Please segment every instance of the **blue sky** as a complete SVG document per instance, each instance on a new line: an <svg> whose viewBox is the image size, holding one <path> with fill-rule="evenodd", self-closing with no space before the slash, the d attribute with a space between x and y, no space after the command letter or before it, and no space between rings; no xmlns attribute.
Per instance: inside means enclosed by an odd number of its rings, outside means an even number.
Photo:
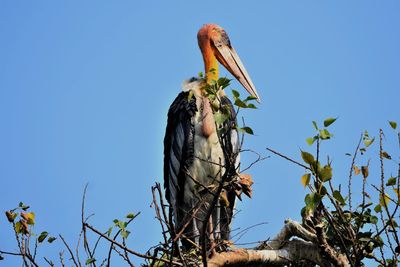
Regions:
<svg viewBox="0 0 400 267"><path fill-rule="evenodd" d="M17 205L20 200L28 203L36 213L37 221L36 231L48 230L52 234L62 233L70 243L76 242L80 228L80 207L83 188L88 182L87 213L96 213L90 222L101 229L107 229L115 218L121 218L129 212L143 212L133 225L130 244L133 249L143 252L162 238L151 207L151 185L162 180L163 139L168 107L180 90L181 82L203 70L203 64L196 40L197 31L205 23L215 22L224 27L253 80L262 99L258 110L242 113L256 134L246 138L245 147L256 150L267 156L266 146L298 159L300 149L309 149L304 140L313 134L312 120L321 121L328 117L340 117L332 127L334 138L323 146L323 155L330 154L333 161L335 183L345 183L351 160L343 154L353 151L361 132L367 130L376 137L381 126L387 132L386 144L396 157L396 141L387 124L388 120L399 120L400 57L399 2L395 1L240 1L195 1L112 1L1 1L0 6L0 173L2 184L0 188L0 207L2 212ZM237 204L241 211L235 219L234 228L244 228L262 222L269 223L252 229L238 242L248 242L266 239L280 229L285 218L300 219L300 211L306 191L299 182L303 170L274 156L256 166L250 171L255 182L253 199ZM12 231L3 217L0 221L1 236L0 249L9 250L15 248ZM54 255L62 246L59 242L51 246L45 244L41 249L44 255ZM362 163L369 159L376 164L376 143ZM13 267L19 260L8 257L2 264ZM243 154L243 165L252 161L252 155ZM243 88L235 81L231 86L244 94Z"/></svg>

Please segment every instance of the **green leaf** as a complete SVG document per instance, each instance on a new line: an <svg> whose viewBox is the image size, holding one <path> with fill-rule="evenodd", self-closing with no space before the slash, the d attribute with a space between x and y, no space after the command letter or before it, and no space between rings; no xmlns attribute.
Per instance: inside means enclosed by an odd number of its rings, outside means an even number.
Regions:
<svg viewBox="0 0 400 267"><path fill-rule="evenodd" d="M394 231L395 229L393 228L397 228L399 227L396 221L394 220L396 219L391 218L393 219L389 219L388 218L387 223ZM393 223L393 227L392 225Z"/></svg>
<svg viewBox="0 0 400 267"><path fill-rule="evenodd" d="M249 96L243 101L246 102L253 100L256 100L258 98L254 96Z"/></svg>
<svg viewBox="0 0 400 267"><path fill-rule="evenodd" d="M384 195L382 194L380 194L379 200L379 204L382 206L386 206L386 208L389 204L390 200L389 196L385 193Z"/></svg>
<svg viewBox="0 0 400 267"><path fill-rule="evenodd" d="M25 205L23 202L19 202L19 207L25 211L29 209L29 206Z"/></svg>
<svg viewBox="0 0 400 267"><path fill-rule="evenodd" d="M242 133L245 133L253 135L254 134L253 130L249 127L245 126L247 127L238 128L238 131Z"/></svg>
<svg viewBox="0 0 400 267"><path fill-rule="evenodd" d="M373 224L377 224L378 222L378 217L374 216L371 216L370 218L370 222Z"/></svg>
<svg viewBox="0 0 400 267"><path fill-rule="evenodd" d="M234 99L239 98L240 94L239 92L233 89L232 88L232 92Z"/></svg>
<svg viewBox="0 0 400 267"><path fill-rule="evenodd" d="M313 211L317 208L320 203L322 198L320 194L316 193L311 193L306 195L305 200L306 207L309 211Z"/></svg>
<svg viewBox="0 0 400 267"><path fill-rule="evenodd" d="M395 131L397 127L397 123L394 121L389 121L390 126L391 126Z"/></svg>
<svg viewBox="0 0 400 267"><path fill-rule="evenodd" d="M327 129L321 129L323 130L319 130L319 133L322 140L326 140L331 138L332 136Z"/></svg>
<svg viewBox="0 0 400 267"><path fill-rule="evenodd" d="M248 105L247 103L247 108L257 109L257 108L253 103L249 103Z"/></svg>
<svg viewBox="0 0 400 267"><path fill-rule="evenodd" d="M310 137L306 139L307 144L311 146L314 142L314 138L312 137Z"/></svg>
<svg viewBox="0 0 400 267"><path fill-rule="evenodd" d="M222 78L219 78L217 83L218 83L219 86L223 89L229 86L231 80L225 77L220 77Z"/></svg>
<svg viewBox="0 0 400 267"><path fill-rule="evenodd" d="M380 204L378 204L374 207L374 211L377 213L378 213L382 212L382 208Z"/></svg>
<svg viewBox="0 0 400 267"><path fill-rule="evenodd" d="M113 229L112 225L111 228L110 226L107 232L107 233L108 238L111 234Z"/></svg>
<svg viewBox="0 0 400 267"><path fill-rule="evenodd" d="M247 108L246 102L245 104L242 100L241 100L238 98L236 98L234 104L235 105L242 108Z"/></svg>
<svg viewBox="0 0 400 267"><path fill-rule="evenodd" d="M365 146L368 147L374 142L375 138L371 138L373 139L365 139L364 142Z"/></svg>
<svg viewBox="0 0 400 267"><path fill-rule="evenodd" d="M321 170L319 174L319 178L324 182L331 180L332 176L332 170L331 166L327 165L325 166L324 166L322 170Z"/></svg>
<svg viewBox="0 0 400 267"><path fill-rule="evenodd" d="M322 185L321 185L319 190L318 193L322 196L324 196L328 193L326 187Z"/></svg>
<svg viewBox="0 0 400 267"><path fill-rule="evenodd" d="M127 223L123 221L119 221L117 225L121 230L122 228L122 230L126 228L127 224Z"/></svg>
<svg viewBox="0 0 400 267"><path fill-rule="evenodd" d="M130 231L126 230L122 230L121 232L121 236L126 239L126 237L127 239L130 233Z"/></svg>
<svg viewBox="0 0 400 267"><path fill-rule="evenodd" d="M328 119L324 120L324 127L328 127L329 126L337 120L337 118L326 118Z"/></svg>
<svg viewBox="0 0 400 267"><path fill-rule="evenodd" d="M227 115L220 112L215 112L214 115L214 119L217 124L223 124L226 120L227 122L228 117Z"/></svg>
<svg viewBox="0 0 400 267"><path fill-rule="evenodd" d="M386 185L387 186L392 186L396 184L396 177L390 177L387 182Z"/></svg>
<svg viewBox="0 0 400 267"><path fill-rule="evenodd" d="M320 173L321 169L321 167L320 162L318 162L314 161L311 165L310 163L310 167L312 171L314 174L319 173Z"/></svg>
<svg viewBox="0 0 400 267"><path fill-rule="evenodd" d="M199 72L198 75L198 77L203 78L204 76L203 72Z"/></svg>
<svg viewBox="0 0 400 267"><path fill-rule="evenodd" d="M319 129L316 122L314 121L312 121L312 123L315 129L318 131Z"/></svg>
<svg viewBox="0 0 400 267"><path fill-rule="evenodd" d="M26 213L27 223L28 224L30 225L34 225L35 223L35 216L34 212L28 212L30 213Z"/></svg>
<svg viewBox="0 0 400 267"><path fill-rule="evenodd" d="M118 219L114 219L113 221L116 226L119 222L119 220Z"/></svg>
<svg viewBox="0 0 400 267"><path fill-rule="evenodd" d="M301 156L305 163L310 164L314 163L315 160L314 159L313 155L307 152L303 151L301 151Z"/></svg>
<svg viewBox="0 0 400 267"><path fill-rule="evenodd" d="M318 138L318 136L313 136L315 137L310 137L306 139L307 144L311 146Z"/></svg>
<svg viewBox="0 0 400 267"><path fill-rule="evenodd" d="M54 237L49 237L47 241L49 242L47 243L51 243L53 242L58 238Z"/></svg>
<svg viewBox="0 0 400 267"><path fill-rule="evenodd" d="M41 233L38 238L38 242L41 243L45 240L48 235L48 232L45 231Z"/></svg>
<svg viewBox="0 0 400 267"><path fill-rule="evenodd" d="M369 237L361 237L363 238L359 238L358 241L363 242L368 242L372 239Z"/></svg>
<svg viewBox="0 0 400 267"><path fill-rule="evenodd" d="M309 173L304 174L301 178L301 182L304 187L305 187L309 184L311 176L311 174Z"/></svg>
<svg viewBox="0 0 400 267"><path fill-rule="evenodd" d="M126 217L126 218L131 219L135 218L135 215L133 213L129 213Z"/></svg>
<svg viewBox="0 0 400 267"><path fill-rule="evenodd" d="M86 260L85 265L89 265L95 262L97 260L94 258L90 258Z"/></svg>
<svg viewBox="0 0 400 267"><path fill-rule="evenodd" d="M15 223L15 232L18 234L20 234L22 229L21 228L22 226L20 221L19 221Z"/></svg>
<svg viewBox="0 0 400 267"><path fill-rule="evenodd" d="M333 196L341 205L345 205L345 201L342 195L341 195L340 191L336 190L333 192Z"/></svg>

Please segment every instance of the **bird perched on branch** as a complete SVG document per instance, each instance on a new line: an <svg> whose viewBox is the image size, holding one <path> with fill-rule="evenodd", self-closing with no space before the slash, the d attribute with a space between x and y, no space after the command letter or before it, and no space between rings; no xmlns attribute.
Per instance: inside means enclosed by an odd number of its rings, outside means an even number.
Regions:
<svg viewBox="0 0 400 267"><path fill-rule="evenodd" d="M166 190L166 196L173 214L176 234L182 233L180 238L185 249L189 249L194 244L201 245L201 233L206 232L206 242L212 241L216 243L229 239L230 227L236 195L235 188L231 185L239 179L239 155L240 145L235 111L231 102L222 90L228 79L219 79L219 62L238 80L254 99L260 101L255 87L223 28L215 24L206 24L199 31L197 36L205 67L205 77L193 78L184 82L182 91L173 102L168 111L168 119L164 141L164 186Z"/></svg>

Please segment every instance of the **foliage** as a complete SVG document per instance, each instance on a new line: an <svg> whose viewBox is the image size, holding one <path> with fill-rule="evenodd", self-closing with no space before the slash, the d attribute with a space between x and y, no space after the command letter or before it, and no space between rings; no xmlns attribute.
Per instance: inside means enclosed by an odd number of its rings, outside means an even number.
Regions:
<svg viewBox="0 0 400 267"><path fill-rule="evenodd" d="M399 225L396 220L399 216L398 211L400 201L399 197L400 177L400 165L398 165L397 176L384 176L384 161L393 161L392 157L383 149L383 131L380 129L379 140L380 184L376 185L372 184L368 190L369 164L370 160L360 159L374 142L375 138L369 136L367 130L363 133L355 152L352 156L350 171L348 191L344 192L341 186L333 186L334 175L332 163L328 157L327 162L323 164L319 158L322 142L329 140L333 136L327 128L335 122L337 118L328 118L323 122L324 128L320 129L315 121L312 122L317 133L312 137L306 139L308 145L316 144L316 151L314 155L305 151L301 151L301 157L305 164L304 167L308 172L301 177L301 184L308 187L310 191L305 198L305 206L302 210L303 223L312 229L322 224L327 243L331 245L334 250L346 256L351 266L362 266L365 258L369 258L375 260L379 266L397 266L400 249L399 239L397 234ZM359 203L355 207L352 201L352 176L358 176L361 175L363 180L362 195ZM389 125L395 130L397 123L390 120ZM397 137L400 143L400 136L397 132ZM365 145L360 147L361 141ZM374 198L374 192L378 197Z"/></svg>
<svg viewBox="0 0 400 267"><path fill-rule="evenodd" d="M232 90L233 100L233 105L237 107L235 114L231 114L231 110L229 104L222 102L220 96L221 91L225 90L230 84L231 80L225 77L221 77L216 81L214 81L210 84L205 84L204 89L209 100L212 105L214 115L214 119L218 127L218 132L222 134L226 133L232 126L227 123L232 116L235 121L237 116L237 115L241 109L257 109L253 101L258 98L251 96L245 98L241 98L239 92L233 89ZM253 135L254 133L252 128L248 126L239 127L235 124L233 127L239 131L240 133Z"/></svg>

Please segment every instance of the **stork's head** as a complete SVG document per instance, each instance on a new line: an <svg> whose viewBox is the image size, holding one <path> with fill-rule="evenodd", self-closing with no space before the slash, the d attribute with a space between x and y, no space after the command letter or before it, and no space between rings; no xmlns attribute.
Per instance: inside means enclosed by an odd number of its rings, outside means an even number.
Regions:
<svg viewBox="0 0 400 267"><path fill-rule="evenodd" d="M215 24L205 24L199 31L197 36L198 38L198 43L202 53L205 65L205 69L207 81L218 79L218 65L217 60L235 77L252 96L256 97L258 102L260 100L255 87L234 48L232 47L228 36L223 28Z"/></svg>

